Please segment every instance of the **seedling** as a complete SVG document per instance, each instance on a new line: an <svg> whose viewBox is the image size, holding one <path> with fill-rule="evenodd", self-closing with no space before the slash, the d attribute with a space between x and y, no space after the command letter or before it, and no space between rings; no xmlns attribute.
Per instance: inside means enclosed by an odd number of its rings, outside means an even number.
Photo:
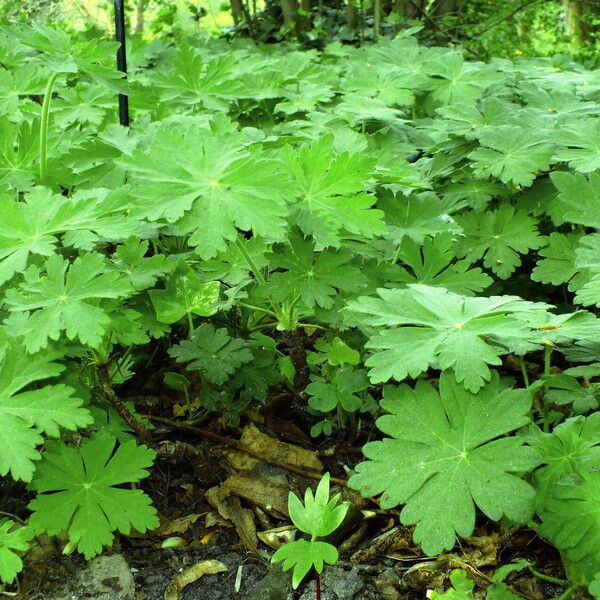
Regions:
<svg viewBox="0 0 600 600"><path fill-rule="evenodd" d="M284 560L283 567L284 572L293 567L292 583L295 590L307 574L314 566L317 580L317 598L319 598L320 581L319 576L323 569L325 563L332 565L337 561L339 556L336 548L331 544L317 539L327 536L337 529L344 519L349 506L347 502L337 505L340 493L329 499L329 486L330 476L327 472L322 478L318 485L314 497L311 488L306 488L304 503L291 491L288 498L288 510L293 523L301 531L309 535L310 539L301 539L286 543L276 551L272 558L273 562Z"/></svg>

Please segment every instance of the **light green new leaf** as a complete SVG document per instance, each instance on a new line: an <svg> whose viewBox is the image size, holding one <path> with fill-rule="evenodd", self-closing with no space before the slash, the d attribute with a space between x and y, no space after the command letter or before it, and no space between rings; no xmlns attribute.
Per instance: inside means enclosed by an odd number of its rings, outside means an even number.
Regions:
<svg viewBox="0 0 600 600"><path fill-rule="evenodd" d="M493 280L478 268L471 269L471 263L467 260L453 262L455 258L455 254L451 249L453 245L453 236L449 233L439 233L432 239L425 239L422 245L417 244L411 239L407 237L403 240L399 253L399 260L411 269L412 273L403 267L399 281L406 283L416 283L445 288L458 294L469 295L480 292L491 284Z"/></svg>
<svg viewBox="0 0 600 600"><path fill-rule="evenodd" d="M294 590L298 587L303 579L308 573L313 566L318 573L321 573L325 563L332 565L337 562L339 555L336 547L324 541L295 540L295 541L287 543L280 547L274 554L272 558L273 562L284 560L282 567L284 571L294 567L292 578L292 583Z"/></svg>
<svg viewBox="0 0 600 600"><path fill-rule="evenodd" d="M444 599L449 600L473 600L474 596L473 595L474 583L463 570L455 569L450 575L450 580L453 587L442 594L432 591L431 600L440 600Z"/></svg>
<svg viewBox="0 0 600 600"><path fill-rule="evenodd" d="M48 351L29 356L20 341L12 339L5 343L0 356L0 477L10 473L14 479L30 481L35 468L34 462L40 458L39 446L43 443L42 433L55 438L60 434L60 427L72 430L88 425L93 421L87 410L81 407L83 401L73 397L74 390L62 384L54 385L47 384L34 389L23 390L33 383L56 377L64 370L64 366L54 361L61 355L53 351Z"/></svg>
<svg viewBox="0 0 600 600"><path fill-rule="evenodd" d="M507 279L517 267L521 265L519 254L526 254L531 249L537 249L545 244L545 238L540 237L536 227L537 223L535 219L522 211L516 212L513 206L505 204L494 211L488 211L482 214L477 212L468 212L455 218L457 223L463 230L464 235L457 238L456 248L458 255L466 257L469 261L474 262L482 258L484 265L495 273L502 279Z"/></svg>
<svg viewBox="0 0 600 600"><path fill-rule="evenodd" d="M491 175L506 183L512 182L516 185L525 186L530 186L538 173L548 170L553 152L553 146L549 144L543 136L537 135L529 128L520 128L510 125L503 125L481 132L480 139L481 146L470 153L469 157L472 161L472 166L478 176L486 178Z"/></svg>
<svg viewBox="0 0 600 600"><path fill-rule="evenodd" d="M516 317L520 312L540 311L546 308L545 304L528 302L514 296L465 297L440 288L411 284L407 289L392 290L378 289L379 298L361 297L349 303L346 310L352 315L352 322L376 328L377 333L370 338L366 346L376 351L365 363L370 369L369 374L373 383L385 382L392 378L401 381L409 376L415 378L430 367L453 370L457 381L475 393L492 376L488 366L502 364L499 355L518 350L524 352L540 346L525 339L532 329Z"/></svg>
<svg viewBox="0 0 600 600"><path fill-rule="evenodd" d="M340 407L349 412L357 412L361 406L361 398L355 394L365 390L369 387L369 381L365 370L342 366L336 371L331 384L324 381L314 381L307 386L306 391L310 397L308 402L311 408L324 413L329 412Z"/></svg>
<svg viewBox="0 0 600 600"><path fill-rule="evenodd" d="M20 557L15 551L26 551L29 546L28 542L29 536L26 529L22 527L12 531L14 523L11 520L0 522L0 583L5 583L9 584L13 582L16 576L23 569L23 563Z"/></svg>
<svg viewBox="0 0 600 600"><path fill-rule="evenodd" d="M217 311L216 304L219 298L220 285L218 281L204 283L187 263L182 258L167 280L167 286L165 290L149 290L149 294L159 321L168 324L175 323L188 314L192 313L197 315L206 317L214 315Z"/></svg>
<svg viewBox="0 0 600 600"><path fill-rule="evenodd" d="M7 291L6 304L11 311L30 311L24 329L23 334L28 352L34 352L47 347L49 339L58 340L63 330L69 340L79 339L81 343L95 348L100 344L110 322L110 317L103 308L99 306L98 299L107 298L124 298L132 292L131 284L117 273L105 273L106 260L102 254L90 253L77 258L72 264L58 255L52 255L45 263L46 275L40 277L37 269L33 267L26 272L24 282L20 284L18 289L12 288Z"/></svg>
<svg viewBox="0 0 600 600"><path fill-rule="evenodd" d="M93 438L83 441L80 448L70 447L63 443L49 444L31 485L39 494L28 506L33 512L30 521L31 528L36 532L46 531L50 536L66 532L70 542L88 559L100 553L104 546L112 545L115 529L126 535L134 529L142 533L159 525L159 520L148 496L138 489L116 486L137 482L149 475L147 468L152 465L156 453L144 446L139 446L132 440L120 445L115 452L115 438L109 435L97 434Z"/></svg>
<svg viewBox="0 0 600 600"><path fill-rule="evenodd" d="M222 384L234 373L237 368L253 359L253 355L246 341L239 338L233 338L229 336L225 328L216 329L210 323L204 323L190 334L190 340L185 340L169 349L169 354L175 358L180 363L190 362L187 368L191 370L199 370L204 378L215 384Z"/></svg>
<svg viewBox="0 0 600 600"><path fill-rule="evenodd" d="M522 524L530 517L533 507L534 489L520 477L534 468L540 462L537 453L524 445L524 439L507 435L530 422L531 395L525 390L513 390L501 384L496 371L490 382L475 396L456 383L452 374L445 372L441 375L439 393L429 382L418 380L415 390L406 385L385 388L382 408L389 413L377 420L377 427L389 438L366 444L363 451L368 460L359 464L348 485L369 497L381 494L381 508L388 509L404 503L400 517L403 524L415 525L414 540L421 545L427 555L433 556L454 546L456 535L466 538L472 534L475 524L475 505L490 519L497 521L505 517Z"/></svg>

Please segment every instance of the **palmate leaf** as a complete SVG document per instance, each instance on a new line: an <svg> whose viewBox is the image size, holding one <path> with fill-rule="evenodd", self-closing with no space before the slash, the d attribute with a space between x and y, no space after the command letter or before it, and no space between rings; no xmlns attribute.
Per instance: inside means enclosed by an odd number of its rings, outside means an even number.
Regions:
<svg viewBox="0 0 600 600"><path fill-rule="evenodd" d="M134 205L132 213L151 220L164 219L170 222L178 221L180 232L191 234L188 242L204 258L210 258L226 248L225 240L233 240L237 235L236 227L246 231L252 231L269 240L283 240L287 225L285 220L288 210L284 199L290 194L290 186L281 162L266 156L259 146L248 147L241 133L213 133L202 126L200 121L194 128L177 122L169 127L160 128L154 135L148 149L134 150L131 157L123 157L119 162L128 172L132 184L131 199Z"/></svg>
<svg viewBox="0 0 600 600"><path fill-rule="evenodd" d="M405 236L422 245L426 238L444 232L459 232L460 228L448 214L452 209L454 202L441 199L432 192L427 192L406 197L401 194L394 194L384 192L378 200L377 207L384 212L389 238L399 247Z"/></svg>
<svg viewBox="0 0 600 600"><path fill-rule="evenodd" d="M36 22L13 29L20 43L38 51L37 59L49 67L52 72L71 74L79 72L85 73L95 81L115 91L124 92L126 88L122 79L124 75L116 69L114 62L114 56L119 46L117 42L98 39L83 41L73 38L65 31L49 27Z"/></svg>
<svg viewBox="0 0 600 600"><path fill-rule="evenodd" d="M503 125L483 131L479 137L481 146L469 154L475 174L485 178L491 175L503 182L523 186L531 186L538 172L548 171L553 153L553 146L549 144L544 136L534 134L530 129L521 128L510 125Z"/></svg>
<svg viewBox="0 0 600 600"><path fill-rule="evenodd" d="M265 285L261 286L259 293L279 302L292 301L299 297L302 304L311 311L316 305L325 308L331 308L334 303L334 298L339 292L353 293L367 286L367 277L352 263L353 255L344 251L327 251L315 252L315 244L311 240L305 239L298 235L293 235L290 240L290 244L275 252L270 263L272 268L286 269L285 271L273 273Z"/></svg>
<svg viewBox="0 0 600 600"><path fill-rule="evenodd" d="M16 288L9 289L6 294L6 304L11 311L19 312L30 311L22 332L28 352L35 352L48 346L49 340L58 340L63 331L69 340L78 339L82 344L96 347L100 344L110 322L110 318L106 311L99 305L98 300L104 298L124 298L132 293L131 284L118 273L106 271L106 260L102 254L91 253L75 259L72 264L58 255L51 256L45 263L46 275L40 276L37 268L33 266L25 273L25 281Z"/></svg>
<svg viewBox="0 0 600 600"><path fill-rule="evenodd" d="M182 258L167 280L167 286L165 290L150 290L149 294L159 321L168 324L175 323L188 314L192 313L201 316L213 316L217 311L216 304L219 298L220 282L214 281L204 283L187 263Z"/></svg>
<svg viewBox="0 0 600 600"><path fill-rule="evenodd" d="M578 272L588 267L576 263L576 252L583 234L575 233L564 234L553 231L548 238L548 245L537 252L543 258L538 261L531 274L531 280L557 286L564 283L568 283L569 290L573 291L579 288L586 279L585 275ZM585 236L584 243L591 236ZM600 260L598 265L600 273Z"/></svg>
<svg viewBox="0 0 600 600"><path fill-rule="evenodd" d="M26 121L19 123L13 123L4 116L0 116L0 191L7 189L15 189L21 191L27 191L32 187L35 180L35 162L37 158L38 130L33 123Z"/></svg>
<svg viewBox="0 0 600 600"><path fill-rule="evenodd" d="M298 587L303 579L313 566L318 574L323 571L324 563L332 565L338 561L339 554L335 546L326 542L315 540L305 540L301 539L286 543L277 550L272 557L273 562L284 561L282 567L284 571L294 567L292 578L292 583L294 590Z"/></svg>
<svg viewBox="0 0 600 600"><path fill-rule="evenodd" d="M597 501L600 490L600 412L587 417L571 418L554 428L552 433L543 433L536 428L530 432L528 441L541 455L544 464L534 473L533 482L536 489L536 510L542 522L539 528L540 533L560 549L564 556L590 581L600 569L600 557L598 550L600 543L600 512Z"/></svg>
<svg viewBox="0 0 600 600"><path fill-rule="evenodd" d="M432 239L425 239L422 245L417 244L407 236L402 243L399 254L399 260L411 269L403 268L399 280L405 283L416 283L445 288L458 294L469 295L480 292L491 284L493 280L478 268L471 268L471 263L467 260L454 262L455 254L451 249L453 245L453 236L449 233L439 233Z"/></svg>
<svg viewBox="0 0 600 600"><path fill-rule="evenodd" d="M600 124L598 118L571 121L560 127L554 135L556 141L567 147L557 151L552 160L568 162L571 168L582 173L589 173L600 169Z"/></svg>
<svg viewBox="0 0 600 600"><path fill-rule="evenodd" d="M409 376L415 378L431 366L443 370L452 369L458 382L473 393L479 390L492 375L488 365L501 365L499 356L518 349L520 353L538 348L538 344L526 340L532 329L517 317L520 313L542 311L549 305L524 301L514 296L466 297L438 288L421 285L411 285L406 289L392 290L378 289L379 298L361 297L349 303L347 309L350 322L375 328L376 332L365 345L376 352L364 363L371 368L369 375L373 383L385 382L392 378L401 381Z"/></svg>
<svg viewBox="0 0 600 600"><path fill-rule="evenodd" d="M158 278L166 271L165 261L165 255L161 254L154 254L146 258L149 246L148 240L141 241L133 237L127 239L124 243L116 248L112 261L116 269L125 276L136 290L142 290L153 286Z"/></svg>
<svg viewBox="0 0 600 600"><path fill-rule="evenodd" d="M0 583L12 583L17 575L23 568L23 563L20 557L15 551L26 551L29 547L28 540L30 536L27 529L22 527L13 531L13 521L8 520L6 521L0 521Z"/></svg>
<svg viewBox="0 0 600 600"><path fill-rule="evenodd" d="M556 171L550 174L552 182L559 192L558 203L565 221L593 228L600 229L600 173L590 173L587 177L582 174Z"/></svg>
<svg viewBox="0 0 600 600"><path fill-rule="evenodd" d="M45 532L53 536L63 532L68 535L70 544L74 545L88 559L100 553L103 547L112 545L115 530L128 535L133 528L142 533L159 525L159 520L148 496L138 489L119 488L115 486L137 482L150 474L146 469L152 465L155 453L144 446L137 446L135 439L119 445L115 453L115 437L97 433L93 438L83 441L80 448L70 447L63 443L49 444L31 485L39 494L28 506L33 512L29 525L36 533Z"/></svg>
<svg viewBox="0 0 600 600"><path fill-rule="evenodd" d="M81 408L82 400L73 397L74 390L62 384L46 384L37 389L23 390L32 383L43 381L57 376L64 370L64 366L54 361L61 355L56 352L50 351L29 356L20 341L10 339L3 344L0 355L0 477L10 473L13 478L26 481L30 481L35 468L33 462L40 458L39 446L43 443L42 433L56 438L59 434L61 427L72 430L89 425L93 420L86 409Z"/></svg>
<svg viewBox="0 0 600 600"><path fill-rule="evenodd" d="M113 196L107 197L107 189L95 189L78 192L69 198L53 193L48 188L37 187L25 196L25 202L17 202L7 199L2 199L2 211L0 211L0 284L4 283L16 273L25 271L31 254L50 256L55 253L61 234L63 244L89 250L98 242L112 241L142 233L147 227L134 219L125 218L126 207L119 198Z"/></svg>
<svg viewBox="0 0 600 600"><path fill-rule="evenodd" d="M456 217L456 222L462 229L464 235L457 238L456 248L458 256L465 257L472 263L482 258L485 266L489 268L502 279L507 279L516 268L522 264L518 254L525 254L531 249L537 249L546 244L545 238L540 237L536 227L537 223L535 219L522 211L515 212L514 207L505 203L499 209L483 213L469 212Z"/></svg>
<svg viewBox="0 0 600 600"><path fill-rule="evenodd" d="M349 486L370 497L381 494L381 508L388 509L404 503L400 517L403 524L415 525L414 540L421 545L427 555L433 556L454 546L456 535L466 538L472 534L475 524L475 505L490 519L498 521L505 516L518 523L524 523L531 515L535 493L532 487L520 478L539 464L539 457L534 450L524 445L524 439L507 434L529 423L530 395L526 390L513 390L500 383L497 373L492 374L491 381L474 396L456 382L453 374L445 372L441 374L439 392L428 382L420 379L414 389L406 385L385 388L382 408L389 413L377 420L377 427L389 437L381 441L367 443L362 449L368 461L359 464L349 481Z"/></svg>
<svg viewBox="0 0 600 600"><path fill-rule="evenodd" d="M369 238L384 233L385 229L382 220L383 212L372 208L376 201L375 197L365 193L374 167L374 160L361 154L337 153L334 148L334 137L329 134L321 137L312 143L295 150L289 147L284 150L284 163L295 180L297 201L293 206L293 218L304 234L314 237L317 251L329 246L339 247L344 232Z"/></svg>
<svg viewBox="0 0 600 600"><path fill-rule="evenodd" d="M210 323L204 323L190 334L190 340L185 340L171 348L168 353L180 363L190 363L187 368L191 370L199 370L203 378L215 384L222 384L243 364L252 361L253 355L247 342L239 338L233 338L229 336L225 328L215 329Z"/></svg>

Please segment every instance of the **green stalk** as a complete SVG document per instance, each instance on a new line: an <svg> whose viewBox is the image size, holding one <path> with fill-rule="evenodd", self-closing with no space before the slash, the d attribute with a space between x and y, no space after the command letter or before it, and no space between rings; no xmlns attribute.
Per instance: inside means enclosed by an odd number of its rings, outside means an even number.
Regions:
<svg viewBox="0 0 600 600"><path fill-rule="evenodd" d="M191 312L188 312L187 314L189 331L188 334L190 337L194 330L194 328L193 321Z"/></svg>
<svg viewBox="0 0 600 600"><path fill-rule="evenodd" d="M47 83L43 101L40 125L40 145L39 149L40 161L39 174L41 183L45 185L47 174L47 142L49 117L51 98L54 86L59 73L57 72L52 74Z"/></svg>
<svg viewBox="0 0 600 600"><path fill-rule="evenodd" d="M258 282L262 284L266 284L266 281L255 262L245 248L238 235L235 241L236 246L242 255L242 256L247 263Z"/></svg>
<svg viewBox="0 0 600 600"><path fill-rule="evenodd" d="M525 361L523 356L519 356L519 362L523 379L525 384L526 388L530 388L530 383L526 367Z"/></svg>
<svg viewBox="0 0 600 600"><path fill-rule="evenodd" d="M535 577L541 580L551 583L559 585L565 585L569 583L568 580L563 579L550 576L540 572L530 565L527 568Z"/></svg>
<svg viewBox="0 0 600 600"><path fill-rule="evenodd" d="M548 433L550 428L549 415L550 417L549 404L546 399L546 395L548 391L548 386L547 379L550 374L551 360L551 356L553 349L548 343L545 347L544 360L544 373L545 379L544 388L543 411L543 429L545 433Z"/></svg>
<svg viewBox="0 0 600 600"><path fill-rule="evenodd" d="M560 596L558 596L556 600L566 600L576 591L577 587L578 586L571 586L565 590Z"/></svg>

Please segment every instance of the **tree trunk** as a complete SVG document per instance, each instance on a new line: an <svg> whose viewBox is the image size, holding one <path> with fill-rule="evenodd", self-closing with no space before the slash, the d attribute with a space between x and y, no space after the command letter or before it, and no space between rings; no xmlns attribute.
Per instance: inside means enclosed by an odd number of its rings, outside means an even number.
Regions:
<svg viewBox="0 0 600 600"><path fill-rule="evenodd" d="M283 16L283 25L291 29L295 28L296 19L297 5L296 0L280 0L280 4Z"/></svg>
<svg viewBox="0 0 600 600"><path fill-rule="evenodd" d="M581 50L587 41L589 41L589 24L586 22L584 6L582 0L563 0L564 14L565 31L570 40L570 44L572 52L577 52Z"/></svg>
<svg viewBox="0 0 600 600"><path fill-rule="evenodd" d="M381 0L374 0L374 35L375 39L378 39L380 35L381 15Z"/></svg>
<svg viewBox="0 0 600 600"><path fill-rule="evenodd" d="M135 33L143 34L144 30L144 15L146 0L137 0L136 9L135 29Z"/></svg>
<svg viewBox="0 0 600 600"><path fill-rule="evenodd" d="M347 0L347 13L348 27L353 30L356 28L357 14L356 8L354 4L354 0Z"/></svg>
<svg viewBox="0 0 600 600"><path fill-rule="evenodd" d="M242 0L231 0L231 8L233 21L235 26L239 26L243 19L243 13L244 13L243 9Z"/></svg>

